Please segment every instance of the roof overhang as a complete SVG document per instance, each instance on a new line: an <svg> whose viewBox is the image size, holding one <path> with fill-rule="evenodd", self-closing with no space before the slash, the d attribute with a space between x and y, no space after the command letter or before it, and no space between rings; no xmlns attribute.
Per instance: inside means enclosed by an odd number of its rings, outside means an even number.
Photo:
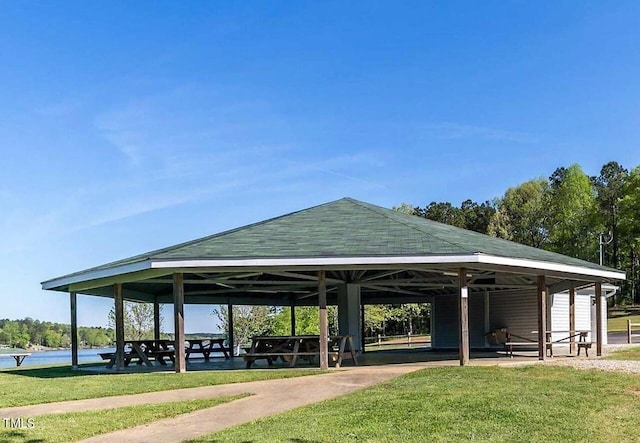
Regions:
<svg viewBox="0 0 640 443"><path fill-rule="evenodd" d="M177 272L193 272L197 270L205 270L211 272L223 272L272 270L317 269L351 270L374 269L394 269L406 267L417 268L424 266L445 269L469 267L486 270L533 275L545 275L565 279L585 281L616 281L625 280L625 273L616 270L561 264L553 262L496 256L476 253L460 255L392 256L266 258L201 259L175 260L145 260L134 263L85 271L49 280L42 283L42 288L46 290L69 291L81 291L113 284L140 281Z"/></svg>

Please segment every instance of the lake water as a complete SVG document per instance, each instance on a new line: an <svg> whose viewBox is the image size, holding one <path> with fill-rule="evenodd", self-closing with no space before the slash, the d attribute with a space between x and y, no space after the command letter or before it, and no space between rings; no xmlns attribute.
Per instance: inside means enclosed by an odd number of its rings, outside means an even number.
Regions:
<svg viewBox="0 0 640 443"><path fill-rule="evenodd" d="M66 364L71 365L71 349L66 350L61 350L34 352L24 360L21 367L32 366L48 366ZM78 359L80 364L84 363L101 362L103 361L98 354L104 352L115 352L115 348L99 348L94 349L82 349L78 350ZM15 360L10 357L0 357L0 368L15 367Z"/></svg>

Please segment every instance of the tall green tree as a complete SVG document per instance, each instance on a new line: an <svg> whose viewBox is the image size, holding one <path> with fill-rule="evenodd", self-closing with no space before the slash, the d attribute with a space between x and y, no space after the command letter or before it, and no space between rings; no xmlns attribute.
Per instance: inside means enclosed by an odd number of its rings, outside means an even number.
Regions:
<svg viewBox="0 0 640 443"><path fill-rule="evenodd" d="M486 201L483 203L479 204L469 199L466 200L461 203L460 211L464 222L463 228L485 234L488 233L491 220L496 211L495 206L492 202Z"/></svg>
<svg viewBox="0 0 640 443"><path fill-rule="evenodd" d="M295 306L295 327L296 325L295 335L319 335L320 331L319 324L319 308L315 306ZM287 336L291 334L291 307L285 307L283 308L274 308L276 313L273 318L272 328L271 332L275 335L282 335ZM328 306L327 311L329 335L338 335L337 306Z"/></svg>
<svg viewBox="0 0 640 443"><path fill-rule="evenodd" d="M623 188L623 196L619 201L619 208L620 220L619 225L621 236L628 252L623 261L628 274L628 282L626 286L630 293L630 298L635 302L640 302L640 294L638 281L640 253L640 167L636 167L631 172Z"/></svg>
<svg viewBox="0 0 640 443"><path fill-rule="evenodd" d="M0 330L0 343L6 344L12 347L25 348L30 344L30 337L26 325L17 321L10 321L6 320L3 324Z"/></svg>
<svg viewBox="0 0 640 443"><path fill-rule="evenodd" d="M464 217L461 210L453 205L449 202L431 202L429 205L422 209L420 208L416 208L417 215L424 217L428 219L463 228L465 224Z"/></svg>
<svg viewBox="0 0 640 443"><path fill-rule="evenodd" d="M274 311L268 306L247 306L233 305L233 311L234 349L251 342L251 337L258 335L267 335L272 331ZM217 317L223 330L228 337L230 321L229 323L228 309L226 305L222 305L213 309L213 315Z"/></svg>
<svg viewBox="0 0 640 443"><path fill-rule="evenodd" d="M123 311L124 315L123 321L124 325L125 339L132 340L139 340L153 338L154 334L154 309L153 304L149 303L125 302ZM115 330L115 311L113 307L108 314L108 325ZM161 310L160 323L162 328L163 317L162 316L162 305Z"/></svg>
<svg viewBox="0 0 640 443"><path fill-rule="evenodd" d="M596 199L602 224L606 233L611 233L611 247L604 250L604 264L617 268L620 264L619 250L621 242L619 224L620 226L619 206L619 202L624 196L626 182L629 176L629 172L618 163L613 161L604 165L601 169L600 174L592 179L596 192Z"/></svg>
<svg viewBox="0 0 640 443"><path fill-rule="evenodd" d="M489 235L514 241L523 244L539 248L546 246L549 235L547 226L550 215L548 208L549 192L549 185L546 179L534 179L508 189L502 198L497 200L497 209L493 215L488 227Z"/></svg>
<svg viewBox="0 0 640 443"><path fill-rule="evenodd" d="M556 171L551 177L551 195L550 202L551 216L549 230L549 249L567 255L591 261L597 261L597 253L598 235L603 229L598 223L595 191L591 181L578 164L574 164L560 172Z"/></svg>

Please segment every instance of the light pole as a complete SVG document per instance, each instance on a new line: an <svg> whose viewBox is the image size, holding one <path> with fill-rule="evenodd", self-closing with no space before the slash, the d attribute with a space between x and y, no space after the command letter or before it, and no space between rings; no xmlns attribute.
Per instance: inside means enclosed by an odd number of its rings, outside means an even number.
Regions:
<svg viewBox="0 0 640 443"><path fill-rule="evenodd" d="M606 236L606 238L604 233L600 233L599 236L599 263L602 267L603 264L604 246L605 245L609 245L613 240L613 236L610 230L609 232Z"/></svg>

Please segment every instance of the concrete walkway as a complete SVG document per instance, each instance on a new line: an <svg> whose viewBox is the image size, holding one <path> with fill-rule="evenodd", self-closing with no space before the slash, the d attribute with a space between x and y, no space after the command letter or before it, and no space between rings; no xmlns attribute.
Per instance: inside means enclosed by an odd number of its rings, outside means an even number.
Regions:
<svg viewBox="0 0 640 443"><path fill-rule="evenodd" d="M0 409L0 417L10 418L21 417L37 417L37 415L107 409L137 405L181 401L239 394L253 394L248 397L213 407L131 428L97 436L83 441L88 442L179 442L257 419L346 394L434 364L430 363L364 367L360 367L331 371L325 374L292 378L192 388L73 401Z"/></svg>

